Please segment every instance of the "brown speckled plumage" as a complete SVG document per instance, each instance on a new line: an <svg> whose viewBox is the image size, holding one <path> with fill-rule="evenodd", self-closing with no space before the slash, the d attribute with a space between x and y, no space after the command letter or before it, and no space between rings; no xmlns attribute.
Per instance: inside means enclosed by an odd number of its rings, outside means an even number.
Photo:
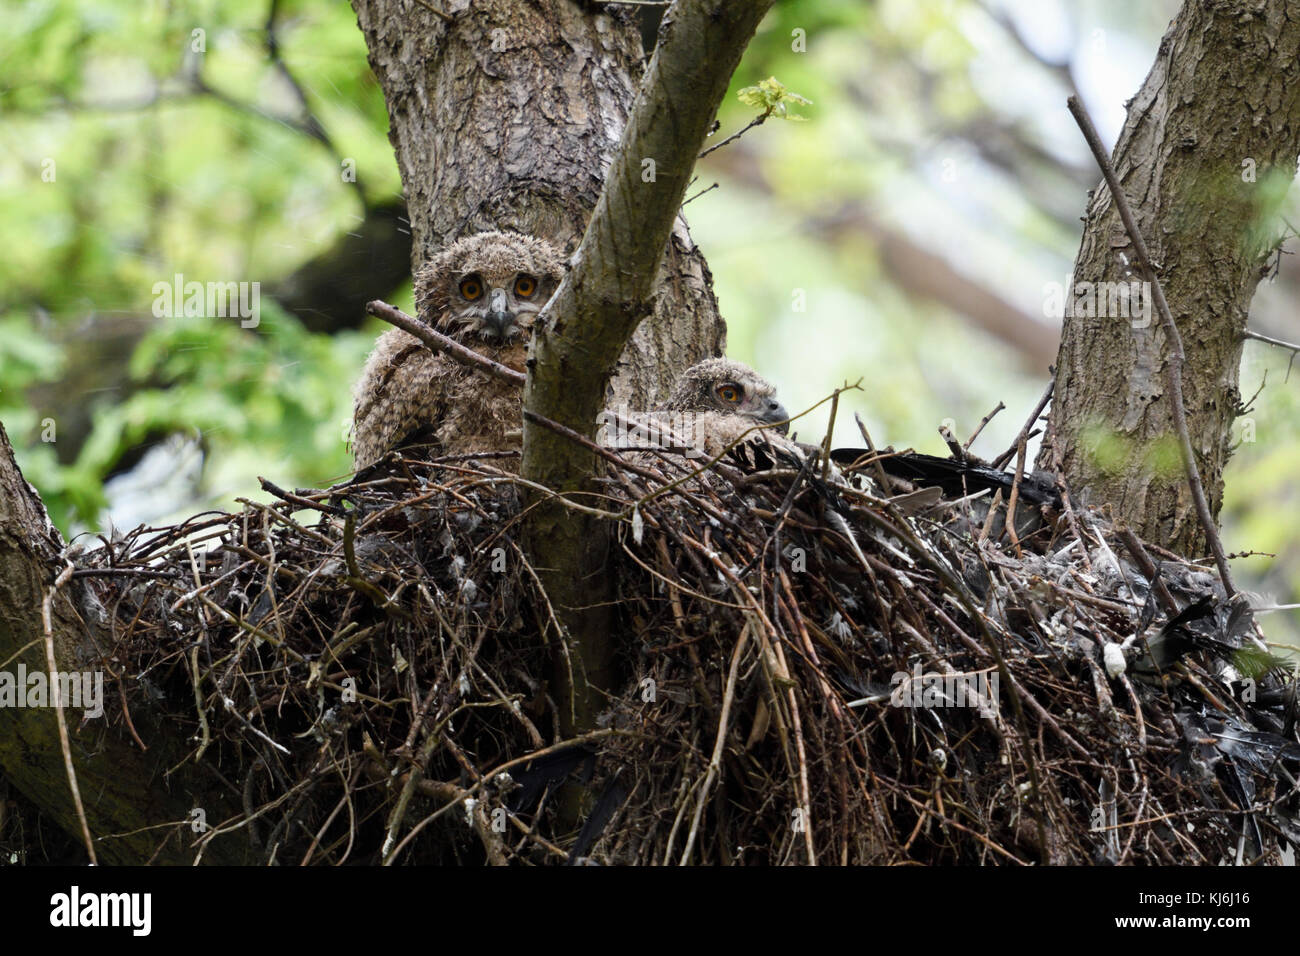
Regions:
<svg viewBox="0 0 1300 956"><path fill-rule="evenodd" d="M355 467L360 470L406 442L428 443L435 454L447 455L518 449L521 424L521 390L431 351L406 332L393 328L379 337L356 387L352 439ZM429 260L414 276L416 308L421 320L493 360L523 372L532 323L560 281L563 268L560 251L543 239L513 233L485 232L460 239ZM520 295L519 276L530 276L535 283L531 295ZM467 299L465 282L473 280L479 284L479 295ZM513 468L511 460L503 460L502 467Z"/></svg>

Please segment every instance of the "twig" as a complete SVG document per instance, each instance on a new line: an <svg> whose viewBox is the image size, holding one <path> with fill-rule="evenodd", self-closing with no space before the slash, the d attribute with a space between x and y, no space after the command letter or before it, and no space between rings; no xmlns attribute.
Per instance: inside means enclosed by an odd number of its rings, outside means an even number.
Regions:
<svg viewBox="0 0 1300 956"><path fill-rule="evenodd" d="M311 500L295 493L286 491L264 477L258 476L258 481L263 489L278 498L301 509L309 509L336 516L341 516L345 514L345 510L336 506Z"/></svg>
<svg viewBox="0 0 1300 956"><path fill-rule="evenodd" d="M1137 261L1151 284L1155 303L1171 345L1168 371L1174 424L1180 440L1179 448L1197 513L1216 562L1227 599L1232 599L1236 594L1228 561L1202 485L1191 442L1183 398L1182 373L1185 356L1183 341L1165 298L1161 284L1149 257L1147 247L1117 178L1109 157L1085 108L1077 97L1071 96L1066 102L1099 165L1112 195L1118 213L1133 244Z"/></svg>
<svg viewBox="0 0 1300 956"><path fill-rule="evenodd" d="M644 468L620 456L616 452L589 439L570 428L528 409L523 409L523 415L525 419L555 432L588 449L609 461L644 477L655 478L654 474L650 469Z"/></svg>
<svg viewBox="0 0 1300 956"><path fill-rule="evenodd" d="M1020 445L1030 437L1031 430L1053 395L1055 379L1055 370L1051 368L1049 381L1041 398L1013 443L1010 447L991 462L992 467L999 470L1005 467L1006 463L1018 452Z"/></svg>
<svg viewBox="0 0 1300 956"><path fill-rule="evenodd" d="M874 456L872 460L874 471L883 495L889 498L893 493L893 487L879 460L879 455L867 430L859 415L855 411L854 418L868 451Z"/></svg>
<svg viewBox="0 0 1300 956"><path fill-rule="evenodd" d="M1138 564L1139 568L1151 583L1167 613L1171 618L1179 613L1178 606L1160 574L1158 568L1135 533L1127 527L1121 527L1118 532L1126 547Z"/></svg>
<svg viewBox="0 0 1300 956"><path fill-rule="evenodd" d="M713 184L703 189L686 199L682 203L682 207L692 202L707 193L719 187L719 183L715 182Z"/></svg>
<svg viewBox="0 0 1300 956"><path fill-rule="evenodd" d="M1267 344L1290 350L1294 353L1300 353L1300 344L1295 344L1267 336L1253 330L1247 329L1242 333L1243 338L1256 340Z"/></svg>
<svg viewBox="0 0 1300 956"><path fill-rule="evenodd" d="M939 433L947 446L954 460L961 462L966 460L966 454L964 449L957 441L951 430L945 425L940 425L938 429Z"/></svg>
<svg viewBox="0 0 1300 956"><path fill-rule="evenodd" d="M822 461L821 476L822 480L826 481L829 475L831 443L831 437L833 432L838 410L838 402L840 391L838 390L833 394L827 429L823 441L821 452Z"/></svg>
<svg viewBox="0 0 1300 956"><path fill-rule="evenodd" d="M1005 404L1000 400L994 409L984 416L978 426L963 446L964 451L968 451L974 442L985 427L998 413L1006 408Z"/></svg>
<svg viewBox="0 0 1300 956"><path fill-rule="evenodd" d="M705 777L700 789L693 818L680 861L681 866L688 865L697 836L704 807L707 802L714 781L720 772L723 751L729 727L728 719L735 693L741 657L752 629L759 625L751 623L743 628L733 650L713 750Z"/></svg>
<svg viewBox="0 0 1300 956"><path fill-rule="evenodd" d="M1295 361L1297 354L1300 354L1300 345L1295 344L1261 334L1248 329L1243 332L1243 338L1255 340L1270 345L1291 351L1292 355L1288 363L1287 372L1284 382L1289 379L1290 370Z"/></svg>
<svg viewBox="0 0 1300 956"><path fill-rule="evenodd" d="M1052 470L1055 476L1055 485L1060 496L1063 510L1069 527L1076 541L1080 546L1080 556L1086 570L1092 574L1092 565L1088 552L1088 548L1080 530L1078 521L1071 503L1071 499L1063 477L1063 464L1059 445L1053 441L1048 444L1051 450Z"/></svg>
<svg viewBox="0 0 1300 956"><path fill-rule="evenodd" d="M735 133L730 136L699 153L697 158L702 158L719 149L737 140L751 129L764 123L771 116L771 111L769 110L758 115L745 126Z"/></svg>
<svg viewBox="0 0 1300 956"><path fill-rule="evenodd" d="M433 329L423 322L380 300L373 300L366 305L367 312L411 334L433 351L444 353L457 362L486 373L506 382L521 386L526 383L526 375L490 359L460 344Z"/></svg>
<svg viewBox="0 0 1300 956"><path fill-rule="evenodd" d="M94 843L90 833L73 763L61 689L63 683L58 677L53 635L52 616L52 606L55 594L71 578L73 567L69 561L44 596L42 603L42 620L48 680L54 706L60 745L67 777L82 835L91 865L97 865Z"/></svg>
<svg viewBox="0 0 1300 956"><path fill-rule="evenodd" d="M1007 508L1005 528L1018 557L1022 556L1021 544L1015 528L1015 517L1021 483L1023 478L1026 461L1026 446L1024 437L1021 437L1018 449L1016 469Z"/></svg>

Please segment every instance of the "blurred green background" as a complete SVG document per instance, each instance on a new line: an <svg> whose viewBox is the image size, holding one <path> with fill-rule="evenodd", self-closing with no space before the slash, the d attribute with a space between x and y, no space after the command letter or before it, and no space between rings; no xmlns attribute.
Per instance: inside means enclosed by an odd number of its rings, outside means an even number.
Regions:
<svg viewBox="0 0 1300 956"><path fill-rule="evenodd" d="M24 470L65 532L111 531L232 505L237 496L259 497L258 474L285 486L321 486L346 475L350 388L381 325L349 300L382 297L411 309L397 167L387 137L387 113L350 6L301 0L44 0L7 5L0 57L0 414ZM804 122L768 121L701 162L690 202L685 212L712 268L733 354L777 382L790 409L809 407L840 383L862 381L841 406L837 440L854 442L856 411L879 442L943 453L936 426L949 418L963 439L1000 400L1007 403L974 448L990 457L1008 445L1045 386L1060 323L1044 306L1049 284L1068 279L1087 193L1099 180L1063 102L1078 91L1112 143L1178 3L1101 0L783 0L766 20L721 110L719 139L744 126L757 112L738 92L770 76L812 102L790 107ZM1259 392L1229 471L1225 540L1230 550L1275 552L1237 562L1244 583L1278 601L1295 602L1300 581L1297 380L1287 381L1289 354L1248 342L1241 376L1244 396ZM261 282L260 324L153 316L154 285L179 273L187 280ZM1300 269L1284 254L1274 279L1260 287L1250 324L1263 333L1297 341ZM825 407L798 425L801 438L819 438L825 427Z"/></svg>

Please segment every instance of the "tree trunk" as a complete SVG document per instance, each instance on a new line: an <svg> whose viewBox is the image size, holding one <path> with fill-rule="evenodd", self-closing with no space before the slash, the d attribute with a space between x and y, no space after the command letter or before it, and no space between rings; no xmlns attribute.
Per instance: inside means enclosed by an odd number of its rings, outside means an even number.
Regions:
<svg viewBox="0 0 1300 956"><path fill-rule="evenodd" d="M643 66L640 34L632 16L566 0L440 0L446 18L411 0L353 0L369 51L370 63L384 91L391 122L390 135L402 175L413 235L413 269L449 240L485 229L507 229L548 237L572 251L582 235L604 182L606 169L619 142ZM722 353L726 328L718 314L707 265L682 225L659 272L654 308L625 350L611 398L642 409L666 394L678 372L702 358Z"/></svg>
<svg viewBox="0 0 1300 956"><path fill-rule="evenodd" d="M1155 65L1134 100L1111 159L1148 245L1188 354L1183 376L1190 438L1214 514L1222 503L1224 468L1230 455L1230 426L1240 411L1238 374L1249 304L1279 239L1272 223L1296 170L1300 127L1300 0L1188 0L1161 42ZM1055 398L1039 466L1060 468L1075 497L1109 506L1141 536L1188 554L1203 554L1206 543L1180 463L1167 385L1168 344L1153 307L1135 316L1118 295L1081 284L1137 282L1133 250L1105 186L1093 192L1075 268L1059 355Z"/></svg>

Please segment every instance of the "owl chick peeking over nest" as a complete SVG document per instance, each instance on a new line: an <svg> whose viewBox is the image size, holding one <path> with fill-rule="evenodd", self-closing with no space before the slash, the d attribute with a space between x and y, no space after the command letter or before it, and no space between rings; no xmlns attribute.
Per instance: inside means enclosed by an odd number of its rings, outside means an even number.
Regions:
<svg viewBox="0 0 1300 956"><path fill-rule="evenodd" d="M599 419L598 442L617 449L630 464L658 469L667 464L665 475L672 478L710 465L710 459L727 457L734 462L770 461L774 455L796 463L803 461L804 449L786 437L790 415L778 399L775 387L747 365L725 358L710 358L696 363L680 374L669 396L648 412L608 407Z"/></svg>
<svg viewBox="0 0 1300 956"><path fill-rule="evenodd" d="M747 365L726 358L714 358L695 363L679 377L668 400L660 406L662 411L690 413L681 426L690 445L709 457L717 457L730 445L751 435L757 438L756 429L770 429L782 437L788 432L789 413L777 398L775 387ZM786 439L776 438L784 446L795 447Z"/></svg>
<svg viewBox="0 0 1300 956"><path fill-rule="evenodd" d="M406 445L428 445L433 455L453 455L518 449L521 426L521 393L519 387L469 368L440 353L434 353L408 332L393 328L379 337L355 391L352 446L356 470L375 463L389 451ZM482 232L451 243L419 269L413 278L418 317L439 331L492 360L523 373L532 324L563 276L561 251L544 239L507 232ZM500 465L509 469L516 465L507 460Z"/></svg>

